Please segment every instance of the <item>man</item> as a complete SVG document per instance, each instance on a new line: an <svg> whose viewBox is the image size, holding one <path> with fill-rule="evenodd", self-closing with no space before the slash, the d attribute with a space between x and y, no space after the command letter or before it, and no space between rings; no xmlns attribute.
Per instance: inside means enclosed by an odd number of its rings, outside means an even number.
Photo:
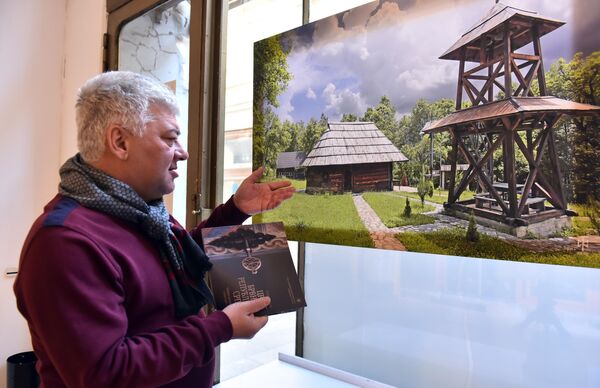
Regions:
<svg viewBox="0 0 600 388"><path fill-rule="evenodd" d="M45 208L43 213L34 223L22 250L19 274L14 286L18 308L27 320L34 350L38 358L37 369L44 387L210 387L213 379L215 347L232 338L250 338L267 323L267 318L252 315L269 304L269 297L234 304L206 316L199 309L213 298L202 278L211 265L200 246L200 228L241 223L250 215L276 207L294 193L288 182L258 183L262 170L257 170L242 183L233 197L214 211L211 217L188 234L168 213L162 201L162 196L173 191L178 162L187 160L188 155L178 141L177 102L168 89L154 80L129 72L112 72L95 76L81 87L76 106L79 153L61 167L59 193Z"/></svg>

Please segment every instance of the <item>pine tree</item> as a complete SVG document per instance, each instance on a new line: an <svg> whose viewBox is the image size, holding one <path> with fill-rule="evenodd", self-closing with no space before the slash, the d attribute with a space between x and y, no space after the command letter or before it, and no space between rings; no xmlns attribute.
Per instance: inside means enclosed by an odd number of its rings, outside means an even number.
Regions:
<svg viewBox="0 0 600 388"><path fill-rule="evenodd" d="M405 209L404 207L403 215L404 217L409 218L411 217L411 213L412 211L408 197L406 199Z"/></svg>
<svg viewBox="0 0 600 388"><path fill-rule="evenodd" d="M469 224L467 229L466 236L467 241L472 242L478 242L480 238L479 231L478 233L475 217L473 212L471 212L471 214L469 218Z"/></svg>

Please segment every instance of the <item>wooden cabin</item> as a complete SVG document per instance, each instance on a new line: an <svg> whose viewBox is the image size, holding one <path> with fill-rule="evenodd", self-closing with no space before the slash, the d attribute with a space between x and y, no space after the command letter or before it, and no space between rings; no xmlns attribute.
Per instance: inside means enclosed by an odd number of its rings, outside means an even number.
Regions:
<svg viewBox="0 0 600 388"><path fill-rule="evenodd" d="M281 178L296 179L302 180L305 179L305 168L301 166L306 157L306 153L301 151L295 151L291 152L283 152L278 155L276 163L276 176Z"/></svg>
<svg viewBox="0 0 600 388"><path fill-rule="evenodd" d="M402 162L408 160L372 122L329 122L328 127L301 165L306 168L306 193L310 194L321 193L333 193L375 191L389 191L393 190L392 181L392 167L394 162Z"/></svg>

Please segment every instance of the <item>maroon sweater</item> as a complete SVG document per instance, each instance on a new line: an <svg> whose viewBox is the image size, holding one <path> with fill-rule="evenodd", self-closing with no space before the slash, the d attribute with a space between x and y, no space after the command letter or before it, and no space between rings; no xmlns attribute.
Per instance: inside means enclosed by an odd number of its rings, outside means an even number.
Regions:
<svg viewBox="0 0 600 388"><path fill-rule="evenodd" d="M227 316L219 311L206 316L202 313L179 320L175 319L172 295L157 248L133 223L81 206L74 200L58 195L45 207L44 212L35 222L23 246L18 276L14 285L18 308L28 322L34 350L39 360L37 366L44 387L176 387L211 387L215 361L215 347L232 338L232 326ZM191 231L192 237L200 243L200 228L242 223L248 216L238 210L231 199L214 211L210 218Z"/></svg>

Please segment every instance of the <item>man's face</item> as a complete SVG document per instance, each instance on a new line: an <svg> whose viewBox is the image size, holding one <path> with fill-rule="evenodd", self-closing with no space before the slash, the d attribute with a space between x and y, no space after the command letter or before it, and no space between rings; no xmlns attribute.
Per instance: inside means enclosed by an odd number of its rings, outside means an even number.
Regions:
<svg viewBox="0 0 600 388"><path fill-rule="evenodd" d="M176 171L177 162L187 160L189 155L182 147L178 139L180 132L176 117L165 108L154 105L150 110L154 117L152 121L146 124L144 135L141 137L131 136L128 165L130 178L128 182L139 195L146 201L160 199L164 195L172 192L175 186L174 181L178 175Z"/></svg>

